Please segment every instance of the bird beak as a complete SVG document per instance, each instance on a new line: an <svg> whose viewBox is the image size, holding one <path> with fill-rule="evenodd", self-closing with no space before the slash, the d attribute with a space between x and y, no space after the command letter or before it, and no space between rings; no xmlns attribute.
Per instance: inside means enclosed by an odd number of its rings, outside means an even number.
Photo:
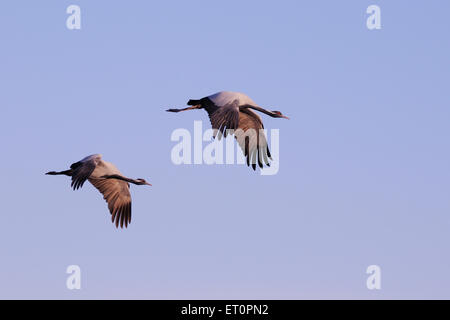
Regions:
<svg viewBox="0 0 450 320"><path fill-rule="evenodd" d="M146 185L152 186L152 184L146 182Z"/></svg>
<svg viewBox="0 0 450 320"><path fill-rule="evenodd" d="M290 118L286 116L282 115L283 118L290 120Z"/></svg>

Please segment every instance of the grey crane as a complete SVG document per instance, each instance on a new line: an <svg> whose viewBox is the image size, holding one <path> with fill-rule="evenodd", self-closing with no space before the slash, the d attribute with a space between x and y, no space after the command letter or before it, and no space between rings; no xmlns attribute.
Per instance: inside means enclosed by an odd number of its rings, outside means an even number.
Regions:
<svg viewBox="0 0 450 320"><path fill-rule="evenodd" d="M251 109L261 112L275 118L281 118L290 119L278 111L270 111L260 107L250 98L246 94L235 92L224 91L196 100L189 100L187 104L191 107L180 109L168 109L167 112L178 112L196 109L205 109L209 116L212 127L215 132L214 136L220 139L224 134L225 138L229 132L234 135L246 158L248 167L251 163L253 169L256 170L256 163L263 169L263 163L270 167L269 159L272 160L265 135L263 131L264 127L261 118L254 112Z"/></svg>
<svg viewBox="0 0 450 320"><path fill-rule="evenodd" d="M118 229L119 223L121 228L126 227L131 223L131 197L129 189L129 182L138 185L151 185L143 179L133 179L123 176L114 164L104 161L99 153L87 157L71 165L69 170L58 172L52 171L45 173L48 175L64 175L72 177L71 187L76 190L82 187L86 180L87 180L102 193L108 205L109 210L112 216L112 221Z"/></svg>

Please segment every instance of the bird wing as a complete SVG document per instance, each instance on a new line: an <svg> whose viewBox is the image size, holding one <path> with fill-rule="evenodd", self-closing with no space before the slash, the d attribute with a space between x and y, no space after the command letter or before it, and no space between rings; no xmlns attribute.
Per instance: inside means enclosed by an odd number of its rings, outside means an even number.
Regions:
<svg viewBox="0 0 450 320"><path fill-rule="evenodd" d="M239 123L239 106L237 101L233 101L221 107L211 108L205 108L208 113L212 127L215 130L214 135L215 138L217 134L218 139L221 139L222 135L227 136L227 129L237 130Z"/></svg>
<svg viewBox="0 0 450 320"><path fill-rule="evenodd" d="M89 180L93 186L99 190L108 204L108 208L112 216L112 222L118 227L120 221L120 227L123 228L124 223L126 228L130 222L131 224L131 196L129 190L129 185L127 182L115 179L89 178Z"/></svg>
<svg viewBox="0 0 450 320"><path fill-rule="evenodd" d="M263 163L270 167L269 159L272 160L268 146L267 140L263 130L264 128L260 117L249 109L243 109L240 113L238 130L235 131L235 137L243 152L247 160L247 166L251 164L253 169L256 170L256 164L258 164L260 168L263 168Z"/></svg>
<svg viewBox="0 0 450 320"><path fill-rule="evenodd" d="M80 161L72 164L70 167L72 171L72 178L71 187L76 190L82 187L85 182L89 177L95 169L97 165L101 160L101 155L93 155L88 157L87 157Z"/></svg>

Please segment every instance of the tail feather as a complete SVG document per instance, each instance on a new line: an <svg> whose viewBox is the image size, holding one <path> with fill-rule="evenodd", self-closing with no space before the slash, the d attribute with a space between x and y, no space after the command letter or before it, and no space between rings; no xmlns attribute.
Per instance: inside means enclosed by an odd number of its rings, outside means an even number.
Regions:
<svg viewBox="0 0 450 320"><path fill-rule="evenodd" d="M187 104L188 105L192 106L199 105L201 104L201 100L190 99Z"/></svg>

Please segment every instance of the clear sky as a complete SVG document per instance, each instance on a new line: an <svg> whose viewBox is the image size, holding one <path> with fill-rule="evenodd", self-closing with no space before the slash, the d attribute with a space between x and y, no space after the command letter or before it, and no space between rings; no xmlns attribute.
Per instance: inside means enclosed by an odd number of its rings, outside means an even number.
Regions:
<svg viewBox="0 0 450 320"><path fill-rule="evenodd" d="M450 70L449 18L450 4L447 0L419 1L396 0L288 1L32 1L8 0L0 5L0 109L1 165L0 298L134 298L165 299L264 298L271 299L332 298L385 299L398 298L450 298L450 102L448 90ZM277 175L263 176L242 165L174 165L170 159L172 130L182 128L192 130L194 120L202 120L205 128L209 122L205 111L192 111L176 114L163 111L171 107L184 107L189 98L199 98L223 90L245 92L262 106L285 113L291 120L262 117L267 129L280 129L280 169ZM91 153L101 153L105 160L115 163L126 176L150 180L154 187L132 185L133 221L126 231L114 228L102 196L88 183L78 192L71 191L69 178L44 176L46 171L63 169ZM373 4L381 6L381 30L366 29L366 8ZM66 289L66 268L70 265L81 266L81 290ZM366 268L370 265L381 266L381 290L366 289ZM68 30L66 8L73 3L81 7L81 30Z"/></svg>

